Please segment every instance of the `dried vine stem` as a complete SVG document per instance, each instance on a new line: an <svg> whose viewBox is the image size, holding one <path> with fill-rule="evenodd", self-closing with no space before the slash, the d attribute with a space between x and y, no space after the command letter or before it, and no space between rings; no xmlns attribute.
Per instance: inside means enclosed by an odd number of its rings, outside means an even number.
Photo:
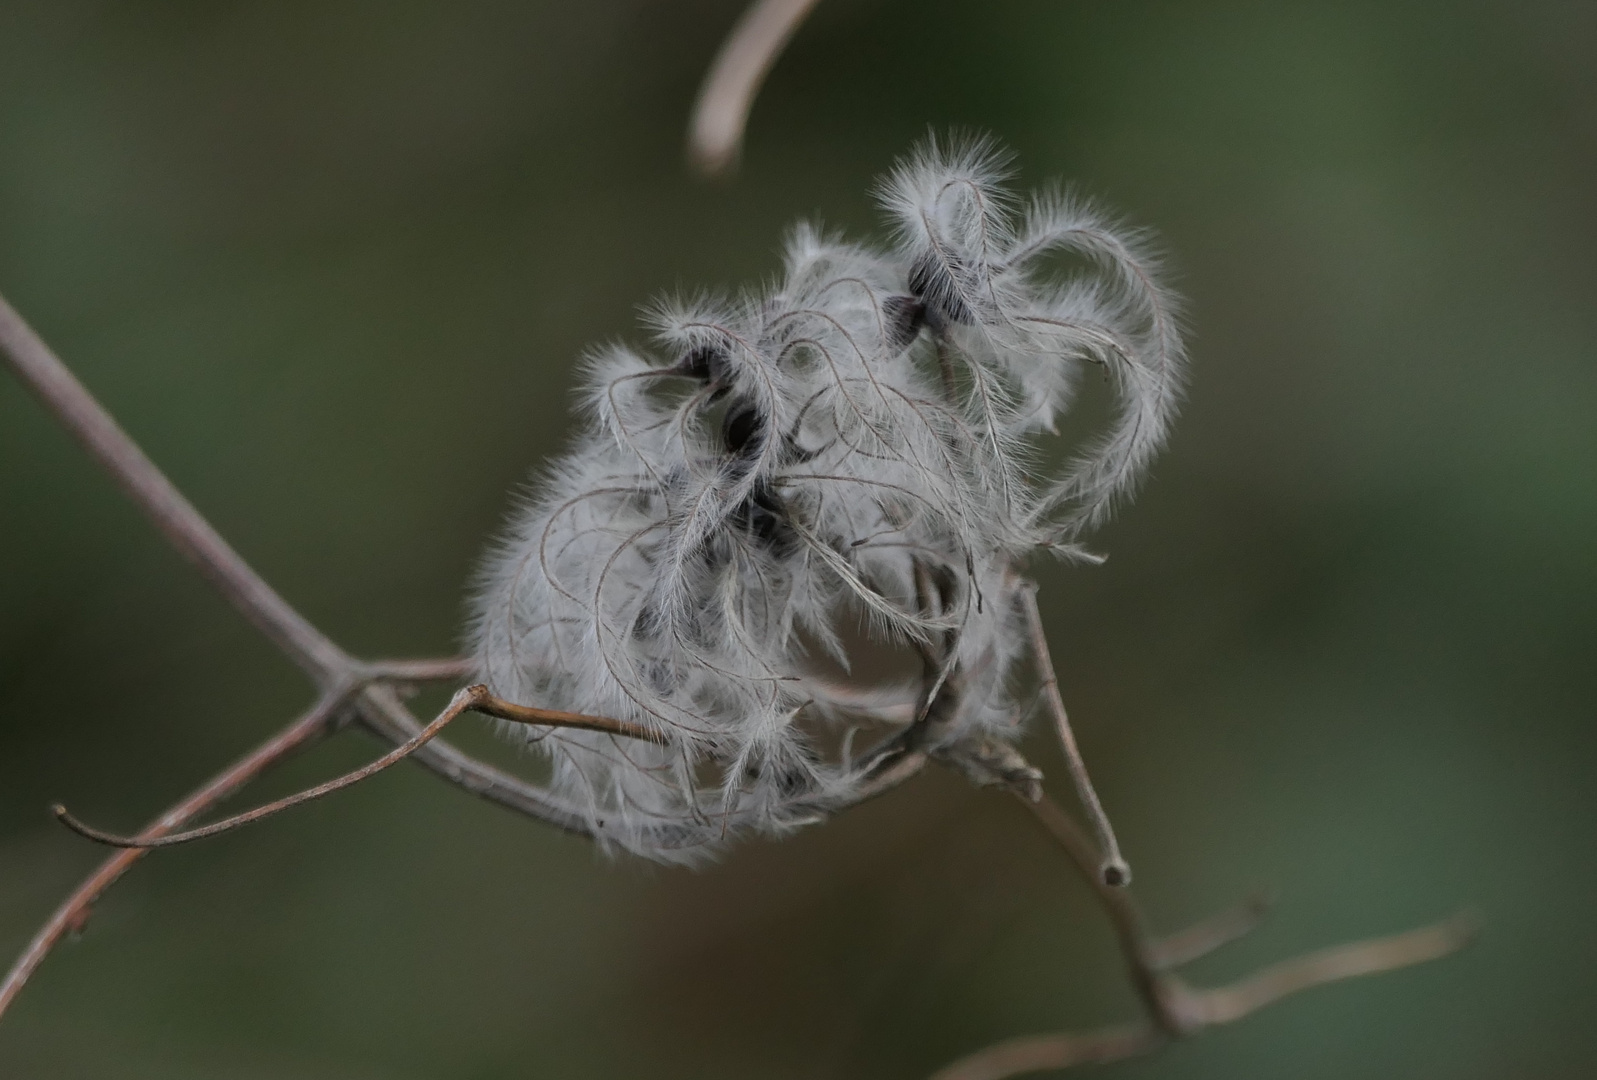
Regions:
<svg viewBox="0 0 1597 1080"><path fill-rule="evenodd" d="M777 57L818 0L756 0L739 19L710 67L693 110L688 141L688 161L703 175L714 178L730 172L737 164L748 119L755 96Z"/></svg>
<svg viewBox="0 0 1597 1080"><path fill-rule="evenodd" d="M1399 969L1450 955L1474 937L1476 920L1467 914L1404 933L1337 946L1283 961L1226 986L1197 989L1169 970L1188 963L1241 936L1258 924L1267 903L1258 897L1243 907L1162 940L1152 937L1129 889L1105 884L1099 871L1100 855L1086 834L1056 803L1046 797L1035 802L1020 798L1092 887L1113 923L1132 982L1148 1016L1142 1022L1082 1033L1066 1033L1006 1040L969 1055L938 1071L930 1080L1002 1080L1027 1073L1109 1062L1150 1053L1174 1040L1189 1037L1211 1027L1231 1023L1297 992L1327 983Z"/></svg>

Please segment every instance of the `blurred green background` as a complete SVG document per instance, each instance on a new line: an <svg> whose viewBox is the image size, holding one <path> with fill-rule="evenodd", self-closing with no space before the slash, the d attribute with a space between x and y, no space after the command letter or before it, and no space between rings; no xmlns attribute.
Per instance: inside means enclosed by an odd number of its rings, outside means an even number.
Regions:
<svg viewBox="0 0 1597 1080"><path fill-rule="evenodd" d="M440 654L455 644L463 583L516 482L565 439L572 362L586 344L635 331L636 305L663 289L734 285L773 272L780 230L804 214L862 233L877 227L869 184L930 125L984 128L1016 149L1026 184L1061 175L1161 234L1190 305L1195 374L1177 436L1142 498L1097 540L1113 556L1102 569L1042 568L1043 600L1069 706L1154 918L1169 929L1272 884L1283 904L1269 927L1196 969L1215 981L1290 952L1477 908L1487 929L1467 954L1432 966L1314 992L1156 1057L1105 1069L1112 1078L1573 1077L1593 1074L1597 1002L1597 732L1597 6L1588 2L1242 3L826 1L782 58L756 108L741 177L724 187L685 176L680 141L693 91L740 3L91 2L0 1L0 287L244 554L337 641L365 656ZM861 1078L907 1080L1001 1037L1113 1022L1135 1011L1102 915L1034 827L1009 801L938 775L789 841L748 845L700 874L602 860L587 846L405 768L269 824L149 859L104 900L84 939L52 956L0 1030L0 1076L35 1078ZM101 852L47 822L52 799L112 828L133 827L276 727L309 701L302 679L196 578L8 374L0 383L0 944L7 960ZM250 791L249 803L368 759L377 744L351 732ZM1028 751L1059 774L1046 739Z"/></svg>

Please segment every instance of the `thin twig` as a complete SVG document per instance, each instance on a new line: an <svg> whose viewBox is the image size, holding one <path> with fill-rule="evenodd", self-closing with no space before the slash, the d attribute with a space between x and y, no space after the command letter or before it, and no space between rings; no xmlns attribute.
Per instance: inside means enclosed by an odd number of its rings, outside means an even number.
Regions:
<svg viewBox="0 0 1597 1080"><path fill-rule="evenodd" d="M385 679L384 664L366 665L344 652L277 594L210 525L8 303L0 295L0 354L70 433L83 444L176 549L185 554L236 608L300 665L322 689ZM582 815L536 787L437 740L414 755L416 761L468 791L568 831L589 833ZM388 686L369 684L356 697L357 714L366 727L397 745L416 735L423 727ZM445 677L447 663L421 662L426 671L402 670L414 662L397 661L399 682Z"/></svg>
<svg viewBox="0 0 1597 1080"><path fill-rule="evenodd" d="M80 442L177 550L191 560L230 603L303 669L321 689L366 685L356 696L357 715L366 727L397 745L423 728L391 688L371 681L395 676L400 682L451 678L470 667L464 662L403 661L365 665L347 654L300 615L250 567L173 485L5 299L0 296L0 355L75 439ZM438 740L414 755L417 761L465 790L570 832L589 833L583 815L536 786L478 760Z"/></svg>
<svg viewBox="0 0 1597 1080"><path fill-rule="evenodd" d="M1226 944L1244 937L1259 926L1274 905L1274 895L1269 892L1259 892L1241 904L1183 930L1153 941L1150 946L1150 963L1159 970L1169 970L1183 966L1211 953Z"/></svg>
<svg viewBox="0 0 1597 1080"><path fill-rule="evenodd" d="M1077 796L1096 835L1102 859L1098 872L1105 884L1117 886L1129 885L1132 873L1121 853L1113 828L1096 792L1077 744L1060 692L1037 601L1035 583L1027 581L1019 586L1020 600L1028 622L1035 664L1066 760Z"/></svg>
<svg viewBox="0 0 1597 1080"><path fill-rule="evenodd" d="M580 809L561 800L547 790L470 756L442 739L434 739L412 755L412 760L472 794L571 833L586 836L596 835L587 817ZM368 729L393 743L403 743L423 730L423 726L390 685L376 683L367 686L355 700L357 715Z"/></svg>
<svg viewBox="0 0 1597 1080"><path fill-rule="evenodd" d="M486 686L478 684L459 690L441 713L421 731L374 762L329 781L218 822L187 831L157 836L121 836L89 826L57 803L52 812L66 827L95 842L123 848L149 848L173 846L224 833L347 788L393 766L435 738L444 728L468 710L519 723L543 726L585 729L661 743L664 738L650 730L612 719L516 705L491 695Z"/></svg>
<svg viewBox="0 0 1597 1080"><path fill-rule="evenodd" d="M1272 965L1228 986L1195 992L1205 1026L1229 1023L1302 990L1334 982L1404 968L1448 956L1471 942L1479 931L1476 917L1464 912L1442 922L1395 935L1331 947Z"/></svg>
<svg viewBox="0 0 1597 1080"><path fill-rule="evenodd" d="M1152 938L1147 929L1144 918L1128 887L1108 885L1101 872L1102 856L1079 825L1049 796L1033 801L1017 794L1017 798L1044 827L1092 887L1111 920L1134 987L1159 1028L1172 1035L1184 1034L1188 1019L1180 1011L1180 995L1173 991L1170 981L1157 965Z"/></svg>
<svg viewBox="0 0 1597 1080"><path fill-rule="evenodd" d="M749 114L756 94L774 62L817 0L755 0L739 19L714 60L703 83L692 114L687 148L690 164L704 176L713 177L727 173L737 164Z"/></svg>
<svg viewBox="0 0 1597 1080"><path fill-rule="evenodd" d="M152 839L170 833L229 798L257 776L325 734L348 699L346 694L336 691L325 695L304 714L159 816L138 835L142 839ZM56 910L34 936L0 984L0 1014L3 1014L50 951L64 936L81 932L98 898L146 853L143 847L131 847L117 852L104 861Z"/></svg>
<svg viewBox="0 0 1597 1080"><path fill-rule="evenodd" d="M1167 1040L1146 1024L1117 1026L1089 1033L1047 1035L1007 1040L960 1059L938 1071L930 1080L1001 1080L1026 1073L1064 1069L1079 1065L1108 1063L1148 1053L1164 1045Z"/></svg>
<svg viewBox="0 0 1597 1080"><path fill-rule="evenodd" d="M522 705L510 702L489 693L485 686L477 685L464 690L472 696L466 707L471 711L516 723L534 726L563 727L602 732L664 745L669 741L660 732L634 724L609 718Z"/></svg>
<svg viewBox="0 0 1597 1080"><path fill-rule="evenodd" d="M449 682L464 680L476 673L477 663L472 657L433 658L367 661L361 666L369 678L405 683Z"/></svg>

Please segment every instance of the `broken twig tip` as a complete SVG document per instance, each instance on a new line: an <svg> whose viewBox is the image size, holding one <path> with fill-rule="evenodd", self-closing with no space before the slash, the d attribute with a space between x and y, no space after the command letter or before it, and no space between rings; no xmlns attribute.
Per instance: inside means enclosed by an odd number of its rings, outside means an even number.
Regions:
<svg viewBox="0 0 1597 1080"><path fill-rule="evenodd" d="M108 846L123 848L141 847L145 846L137 838L120 836L97 829L76 818L63 804L57 803L51 806L52 815L64 826L73 832L89 840Z"/></svg>

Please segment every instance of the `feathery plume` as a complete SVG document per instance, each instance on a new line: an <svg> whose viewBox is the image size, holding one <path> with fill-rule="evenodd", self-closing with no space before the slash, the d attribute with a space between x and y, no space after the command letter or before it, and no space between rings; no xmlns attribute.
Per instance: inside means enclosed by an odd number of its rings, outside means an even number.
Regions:
<svg viewBox="0 0 1597 1080"><path fill-rule="evenodd" d="M868 726L928 749L980 743L966 771L990 770L1021 727L1009 684L1029 645L1018 564L1037 549L1079 554L1073 543L1131 490L1164 439L1180 393L1182 361L1177 309L1144 239L1077 199L1050 193L1021 204L1005 187L1010 159L988 139L932 139L892 170L879 194L896 228L895 246L878 250L803 224L790 233L778 282L757 293L656 303L645 316L658 354L613 345L590 354L583 369L583 428L566 454L545 468L482 568L470 633L483 678L497 695L518 703L616 718L651 732L659 741L624 740L598 731L515 728L551 759L553 788L623 847L662 861L696 862L741 832L777 833L823 816L863 783L872 762L851 757L855 731ZM1038 474L1036 441L1068 409L1082 369L1105 368L1119 397L1114 425L1056 477ZM819 674L826 662L845 668L862 634L919 655L925 673L911 708L877 707L870 691L840 689ZM1049 278L1041 264L1052 253L1076 258L1075 277Z"/></svg>

